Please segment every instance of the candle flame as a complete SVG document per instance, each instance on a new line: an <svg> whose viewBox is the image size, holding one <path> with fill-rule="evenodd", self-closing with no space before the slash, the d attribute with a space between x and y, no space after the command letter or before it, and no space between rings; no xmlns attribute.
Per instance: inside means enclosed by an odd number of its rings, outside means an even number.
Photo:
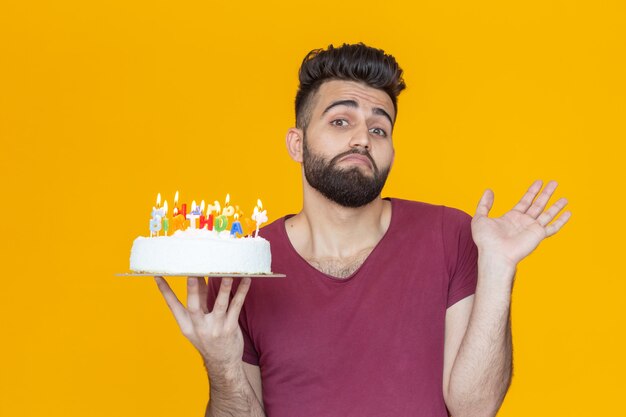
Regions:
<svg viewBox="0 0 626 417"><path fill-rule="evenodd" d="M178 201L179 197L179 193L177 190L175 194L174 203L174 204L176 208Z"/></svg>
<svg viewBox="0 0 626 417"><path fill-rule="evenodd" d="M219 202L217 200L215 201L214 202L214 208L216 212L217 210L218 214L221 210L221 207Z"/></svg>
<svg viewBox="0 0 626 417"><path fill-rule="evenodd" d="M178 208L176 207L174 207L173 212L173 216L177 216L178 214Z"/></svg>
<svg viewBox="0 0 626 417"><path fill-rule="evenodd" d="M257 201L257 204L261 210L263 207L262 202L259 198Z"/></svg>
<svg viewBox="0 0 626 417"><path fill-rule="evenodd" d="M191 210L192 212L196 210L197 205L195 200L192 201Z"/></svg>
<svg viewBox="0 0 626 417"><path fill-rule="evenodd" d="M203 200L201 201L200 210L202 212L204 212L205 206L205 201Z"/></svg>
<svg viewBox="0 0 626 417"><path fill-rule="evenodd" d="M230 194L228 193L225 200L225 204L226 206L229 205L230 199Z"/></svg>
<svg viewBox="0 0 626 417"><path fill-rule="evenodd" d="M166 199L164 202L163 209L164 207L164 214L167 215L168 209L168 204Z"/></svg>
<svg viewBox="0 0 626 417"><path fill-rule="evenodd" d="M239 216L237 213L234 215L235 221L237 221Z"/></svg>
<svg viewBox="0 0 626 417"><path fill-rule="evenodd" d="M162 194L158 193L156 201L156 207L159 208L160 208L161 199L161 195Z"/></svg>

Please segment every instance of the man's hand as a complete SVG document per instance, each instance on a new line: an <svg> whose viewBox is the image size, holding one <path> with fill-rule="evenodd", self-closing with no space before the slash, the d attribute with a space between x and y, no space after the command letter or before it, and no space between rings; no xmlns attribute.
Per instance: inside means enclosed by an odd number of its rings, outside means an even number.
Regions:
<svg viewBox="0 0 626 417"><path fill-rule="evenodd" d="M453 416L495 416L502 403L511 381L512 369L512 340L510 324L510 309L511 291L517 264L537 247L542 240L557 233L571 217L569 210L559 215L568 202L563 197L546 209L549 200L558 185L555 181L549 182L541 193L542 181L535 181L514 208L499 218L489 218L488 214L493 204L494 196L491 190L485 191L478 205L472 224L472 236L478 248L478 280L475 294L470 302L462 301L449 308L446 317L446 343L452 340L461 341L458 348L447 346L451 369L448 384L444 386L444 397L448 408ZM462 335L449 333L449 329L458 328L460 322L466 326Z"/></svg>
<svg viewBox="0 0 626 417"><path fill-rule="evenodd" d="M518 263L535 249L543 239L557 233L570 218L571 212L567 211L556 217L566 205L567 201L564 197L558 200L545 211L547 204L558 184L554 181L549 182L542 192L538 195L542 187L542 181L538 180L533 183L526 193L513 209L499 218L489 218L488 214L493 204L494 196L491 190L485 191L478 205L475 216L472 221L472 232L473 238L481 254L488 254L491 261L504 262L507 266L515 268Z"/></svg>
<svg viewBox="0 0 626 417"><path fill-rule="evenodd" d="M223 278L213 309L210 313L207 304L207 296L208 288L204 278L198 277L188 277L187 286L187 308L180 302L164 278L156 276L155 279L160 290L175 318L182 332L202 355L210 377L229 377L231 373L237 373L241 365L243 350L243 337L238 322L238 318L246 295L250 286L250 278L242 278L235 295L229 305L230 296L233 278Z"/></svg>

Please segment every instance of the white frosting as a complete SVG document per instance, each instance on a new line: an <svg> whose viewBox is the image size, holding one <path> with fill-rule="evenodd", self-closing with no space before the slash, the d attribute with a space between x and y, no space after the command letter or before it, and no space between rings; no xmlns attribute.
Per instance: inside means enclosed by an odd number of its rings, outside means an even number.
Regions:
<svg viewBox="0 0 626 417"><path fill-rule="evenodd" d="M271 273L271 260L270 245L268 241L260 237L249 237L239 238L231 237L229 231L217 232L204 229L188 229L184 231L177 231L171 236L149 237L137 237L133 243L130 259L130 270L139 272L177 274L183 275L213 273L247 273L252 274Z"/></svg>

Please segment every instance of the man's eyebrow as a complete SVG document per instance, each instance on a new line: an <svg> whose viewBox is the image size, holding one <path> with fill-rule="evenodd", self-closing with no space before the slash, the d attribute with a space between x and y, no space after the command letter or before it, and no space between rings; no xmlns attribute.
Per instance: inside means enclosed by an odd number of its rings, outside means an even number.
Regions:
<svg viewBox="0 0 626 417"><path fill-rule="evenodd" d="M332 103L323 111L322 116L325 114L334 107L343 105L349 107L358 108L358 103L356 102L357 101L345 99L347 100L342 100L336 101Z"/></svg>
<svg viewBox="0 0 626 417"><path fill-rule="evenodd" d="M384 109L380 108L374 108L373 111L374 114L381 115L387 118L392 126L394 125L394 124L391 117Z"/></svg>
<svg viewBox="0 0 626 417"><path fill-rule="evenodd" d="M353 100L339 100L332 103L323 111L322 116L334 107L342 105L355 108L359 107L357 102ZM383 109L377 107L373 109L373 113L377 115L381 115L387 118L393 127L393 121L390 115Z"/></svg>

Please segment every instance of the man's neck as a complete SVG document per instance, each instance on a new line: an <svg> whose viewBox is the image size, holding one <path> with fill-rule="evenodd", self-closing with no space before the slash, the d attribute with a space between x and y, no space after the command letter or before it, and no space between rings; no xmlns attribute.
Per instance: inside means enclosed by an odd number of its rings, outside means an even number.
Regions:
<svg viewBox="0 0 626 417"><path fill-rule="evenodd" d="M357 208L344 207L330 201L314 190L305 193L303 211L289 219L286 224L287 232L292 243L301 256L308 260L313 259L317 260L330 258L341 259L346 259L357 256L365 252L369 253L380 240L389 226L391 215L391 202L378 198L364 206Z"/></svg>

